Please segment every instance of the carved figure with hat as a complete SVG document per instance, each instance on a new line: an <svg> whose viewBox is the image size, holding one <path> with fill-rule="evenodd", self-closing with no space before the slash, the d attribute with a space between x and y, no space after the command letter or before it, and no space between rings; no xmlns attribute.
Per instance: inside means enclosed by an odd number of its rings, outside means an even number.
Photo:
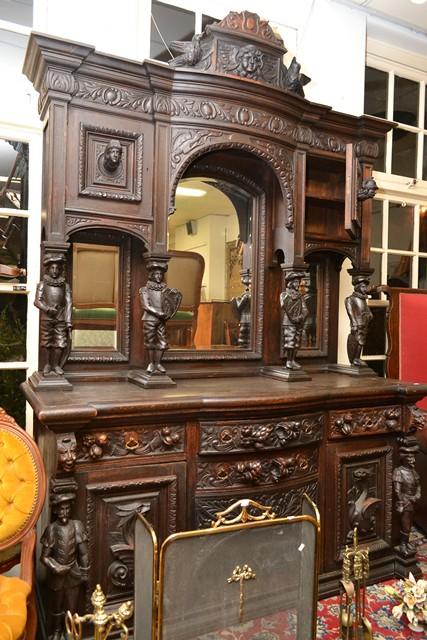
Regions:
<svg viewBox="0 0 427 640"><path fill-rule="evenodd" d="M167 269L167 257L152 255L147 259L147 267L149 274L147 284L139 290L143 316L144 345L148 354L149 362L146 372L150 375L166 375L166 370L161 363L162 356L168 347L166 331L166 321L174 316L178 309L182 299L182 295L177 289L168 287L164 280Z"/></svg>
<svg viewBox="0 0 427 640"><path fill-rule="evenodd" d="M47 586L49 593L49 639L54 640L60 640L64 634L64 622L66 610L76 611L81 584L88 579L89 563L87 539L87 534L81 521L71 519L71 506L76 496L71 492L54 494L51 499L52 509L56 519L47 526L40 540L42 548L41 555L41 561L48 569Z"/></svg>
<svg viewBox="0 0 427 640"><path fill-rule="evenodd" d="M44 257L43 262L45 273L41 282L37 285L34 305L41 310L41 334L40 343L46 354L43 375L63 376L64 372L62 368L66 360L71 342L72 316L72 300L70 288L64 277L64 269L65 257L63 253L47 253Z"/></svg>
<svg viewBox="0 0 427 640"><path fill-rule="evenodd" d="M368 276L363 274L353 276L352 281L354 289L353 293L345 299L345 306L350 322L350 332L347 342L347 352L350 363L356 367L368 366L361 359L362 351L365 344L368 330L370 322L373 316L367 302L370 281Z"/></svg>
<svg viewBox="0 0 427 640"><path fill-rule="evenodd" d="M280 304L283 311L282 329L283 337L283 346L286 353L286 361L285 365L287 369L294 370L301 369L301 365L295 359L297 351L301 344L301 339L305 322L309 313L308 309L305 302L304 296L300 291L301 280L304 276L304 272L300 271L288 271L285 275L286 290L280 294Z"/></svg>
<svg viewBox="0 0 427 640"><path fill-rule="evenodd" d="M402 555L407 556L415 553L415 547L409 542L416 502L421 498L421 488L420 477L415 468L415 457L419 450L419 445L415 442L412 444L404 441L399 450L401 465L397 467L393 470L393 483L396 500L395 504L396 510L399 514L400 518L400 541L399 550Z"/></svg>

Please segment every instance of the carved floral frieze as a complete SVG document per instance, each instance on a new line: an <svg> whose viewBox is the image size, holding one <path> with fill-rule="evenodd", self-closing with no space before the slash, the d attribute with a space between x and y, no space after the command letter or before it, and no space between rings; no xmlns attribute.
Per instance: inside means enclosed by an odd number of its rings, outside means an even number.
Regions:
<svg viewBox="0 0 427 640"><path fill-rule="evenodd" d="M252 499L265 506L271 506L274 513L279 517L300 515L303 496L305 493L316 503L318 503L319 485L317 481L313 481L302 486L283 491L271 492L251 494ZM223 511L239 498L237 495L231 496L205 496L196 498L196 524L197 528L206 528L211 526L216 520L216 514ZM239 496L241 497L247 497L246 494Z"/></svg>
<svg viewBox="0 0 427 640"><path fill-rule="evenodd" d="M237 485L256 485L277 483L287 478L304 476L318 471L318 449L303 451L285 457L281 456L266 460L256 460L232 462L208 463L198 464L198 488L221 487L229 487Z"/></svg>
<svg viewBox="0 0 427 640"><path fill-rule="evenodd" d="M247 451L265 451L284 448L294 445L316 442L322 439L324 423L324 414L315 414L286 419L270 420L262 420L254 422L244 422L232 421L225 423L214 423L206 422L201 424L200 454L217 454Z"/></svg>
<svg viewBox="0 0 427 640"><path fill-rule="evenodd" d="M103 83L99 81L91 80L79 77L76 82L73 93L75 97L99 103L124 109L146 113L152 113L152 106L153 98L151 94L123 87L117 87L108 83Z"/></svg>
<svg viewBox="0 0 427 640"><path fill-rule="evenodd" d="M79 437L79 445L77 451L77 462L94 461L107 458L118 458L130 455L153 455L171 452L180 452L184 450L184 425L149 428L135 427L118 431L82 433Z"/></svg>
<svg viewBox="0 0 427 640"><path fill-rule="evenodd" d="M356 410L331 412L330 417L330 433L331 437L337 437L366 434L371 433L384 433L401 430L401 410L400 406L375 408Z"/></svg>

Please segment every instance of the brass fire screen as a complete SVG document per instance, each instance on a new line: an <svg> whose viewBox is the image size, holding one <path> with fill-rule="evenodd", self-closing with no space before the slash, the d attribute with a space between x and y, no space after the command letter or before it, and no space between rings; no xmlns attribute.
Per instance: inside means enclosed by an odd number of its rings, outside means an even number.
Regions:
<svg viewBox="0 0 427 640"><path fill-rule="evenodd" d="M248 500L238 501L209 529L186 532L172 535L162 545L158 559L156 538L152 528L141 515L137 521L135 539L135 640L222 640L233 637L249 640L256 637L275 637L303 640L315 639L320 521L316 506L305 496L302 516L275 519L270 510ZM240 515L227 521L227 513L240 508ZM255 515L260 508L262 515Z"/></svg>

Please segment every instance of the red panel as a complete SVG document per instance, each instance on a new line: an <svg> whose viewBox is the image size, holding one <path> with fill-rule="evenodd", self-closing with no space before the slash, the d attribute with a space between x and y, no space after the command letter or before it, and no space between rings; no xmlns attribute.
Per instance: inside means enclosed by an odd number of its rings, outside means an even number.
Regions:
<svg viewBox="0 0 427 640"><path fill-rule="evenodd" d="M400 341L399 363L400 379L415 382L427 383L427 295L411 294L400 293L400 316L399 320L400 332ZM422 408L427 409L427 397L417 404Z"/></svg>

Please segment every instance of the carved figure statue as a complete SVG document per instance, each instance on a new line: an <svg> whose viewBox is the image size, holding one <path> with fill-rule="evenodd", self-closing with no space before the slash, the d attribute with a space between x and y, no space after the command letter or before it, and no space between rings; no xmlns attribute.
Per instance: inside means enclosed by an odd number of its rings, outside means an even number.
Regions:
<svg viewBox="0 0 427 640"><path fill-rule="evenodd" d="M350 332L347 342L347 352L350 363L354 366L358 367L367 366L361 359L362 350L365 344L370 321L372 320L372 313L369 308L367 303L369 286L369 278L365 276L361 275L353 277L352 281L354 288L353 293L345 299L345 306L350 322Z"/></svg>
<svg viewBox="0 0 427 640"><path fill-rule="evenodd" d="M112 139L107 144L103 153L100 157L101 161L101 165L104 171L111 175L119 172L121 166L123 151L122 145L118 140Z"/></svg>
<svg viewBox="0 0 427 640"><path fill-rule="evenodd" d="M400 453L401 465L393 470L393 483L396 499L396 509L400 516L400 542L399 549L403 556L407 556L412 554L416 551L413 546L409 541L415 507L415 503L421 498L421 487L419 474L415 471L415 453L418 447L401 446L399 451Z"/></svg>
<svg viewBox="0 0 427 640"><path fill-rule="evenodd" d="M161 375L166 373L166 369L162 366L161 361L164 352L168 347L166 332L166 321L173 317L177 311L182 299L182 294L176 289L168 288L164 280L167 265L165 261L160 261L153 259L148 259L147 266L150 275L146 285L139 290L142 308L144 312L142 317L144 336L144 345L149 357L149 362L146 372L150 375Z"/></svg>
<svg viewBox="0 0 427 640"><path fill-rule="evenodd" d="M251 294L250 290L251 278L250 270L243 270L241 273L241 280L245 288L244 293L232 299L232 303L239 317L239 326L238 345L242 348L248 348L250 343L251 311Z"/></svg>
<svg viewBox="0 0 427 640"><path fill-rule="evenodd" d="M52 508L56 518L52 523L47 526L41 538L41 562L47 567L48 573L47 583L50 621L50 630L49 637L53 640L59 640L63 637L65 613L69 610L74 613L77 609L78 596L81 584L88 579L89 564L88 558L87 535L81 521L70 519L71 511L71 503L75 500L75 495L71 493L53 495Z"/></svg>
<svg viewBox="0 0 427 640"><path fill-rule="evenodd" d="M41 335L40 342L41 346L46 352L46 363L43 369L43 375L64 375L62 368L66 361L71 343L72 319L72 300L70 287L66 282L63 273L65 258L63 254L55 254L47 253L42 262L46 269L43 279L37 286L34 305L41 310Z"/></svg>
<svg viewBox="0 0 427 640"><path fill-rule="evenodd" d="M57 439L57 454L58 466L61 467L64 472L68 473L74 471L75 465L77 458L77 442L74 433L67 433L65 434L61 434Z"/></svg>
<svg viewBox="0 0 427 640"><path fill-rule="evenodd" d="M286 290L280 294L280 304L283 311L283 319L282 323L283 337L283 345L286 352L286 368L293 370L301 369L301 365L297 363L295 359L298 348L300 347L304 324L309 312L304 299L304 295L300 291L300 286L304 273L292 271L286 274L285 278Z"/></svg>

